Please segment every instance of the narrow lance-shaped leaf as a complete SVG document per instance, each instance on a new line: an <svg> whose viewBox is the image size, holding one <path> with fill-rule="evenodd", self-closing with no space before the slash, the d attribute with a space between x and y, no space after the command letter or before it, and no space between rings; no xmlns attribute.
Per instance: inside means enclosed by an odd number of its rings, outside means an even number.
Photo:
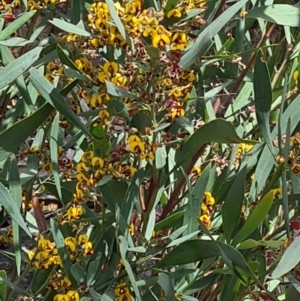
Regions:
<svg viewBox="0 0 300 301"><path fill-rule="evenodd" d="M272 274L272 278L279 278L286 274L290 271L299 263L300 259L299 255L300 249L300 237L296 237L298 238L295 238L291 245L287 248L279 262Z"/></svg>
<svg viewBox="0 0 300 301"><path fill-rule="evenodd" d="M198 129L186 142L183 147L182 151L178 152L177 157L178 158L176 168L182 163L186 161L191 159L204 144L209 142L226 143L242 143L242 142L250 144L257 143L256 141L248 140L241 139L236 133L234 128L232 124L222 119L216 119L210 122L209 122Z"/></svg>
<svg viewBox="0 0 300 301"><path fill-rule="evenodd" d="M36 11L31 11L23 13L19 18L18 18L8 25L5 29L1 31L0 36L0 41L2 41L8 38L13 34L21 27L31 18L32 18Z"/></svg>
<svg viewBox="0 0 300 301"><path fill-rule="evenodd" d="M6 293L7 287L4 281L3 283L1 280L2 279L6 280L7 279L7 275L5 271L4 270L0 270L0 300L2 301L6 300Z"/></svg>
<svg viewBox="0 0 300 301"><path fill-rule="evenodd" d="M11 218L24 230L29 237L33 237L32 236L26 225L22 216L19 209L13 199L11 195L7 190L5 186L0 182L0 202L3 206Z"/></svg>
<svg viewBox="0 0 300 301"><path fill-rule="evenodd" d="M18 164L15 156L13 155L10 162L9 185L9 189L17 208L20 210L22 201L22 190L20 181L20 177L18 168ZM18 276L20 276L21 270L21 237L20 230L19 226L17 222L13 220L13 237L14 245L15 259L17 271Z"/></svg>
<svg viewBox="0 0 300 301"><path fill-rule="evenodd" d="M299 27L299 23L300 13L299 7L298 7L294 5L280 4L276 4L274 5L270 5L266 6L256 7L252 9L247 12L246 18L259 18L278 25L282 25L294 27Z"/></svg>
<svg viewBox="0 0 300 301"><path fill-rule="evenodd" d="M49 20L48 22L61 29L64 31L71 33L76 34L80 36L89 37L91 34L87 31L83 29L78 26L65 21L57 18L53 18L53 20Z"/></svg>
<svg viewBox="0 0 300 301"><path fill-rule="evenodd" d="M23 142L43 123L48 117L53 110L53 107L48 104L46 104L41 107L34 113L26 118L22 119L21 121L17 122L12 126L0 134L0 139L1 143L0 148L0 162L6 159L11 153L16 151L19 145Z"/></svg>
<svg viewBox="0 0 300 301"><path fill-rule="evenodd" d="M262 135L271 152L273 153L273 147L271 139L270 126L269 126L271 103L272 105L272 91L269 73L268 71L267 64L264 62L262 60L261 52L258 52L255 63L254 74L254 96L257 121Z"/></svg>
<svg viewBox="0 0 300 301"><path fill-rule="evenodd" d="M186 235L194 232L198 230L198 218L200 211L200 209L208 180L211 167L212 166L208 165L201 174L194 187L190 195L189 196L185 211L183 225L187 225L187 229L184 231L184 235Z"/></svg>
<svg viewBox="0 0 300 301"><path fill-rule="evenodd" d="M237 175L233 182L233 183L226 197L222 206L223 229L225 234L226 240L229 243L232 237L233 232L240 219L242 204L243 204L244 196L245 183L246 179L247 166L245 166Z"/></svg>
<svg viewBox="0 0 300 301"><path fill-rule="evenodd" d="M0 89L2 89L6 86L10 84L14 81L26 71L34 62L38 60L40 54L42 49L42 47L37 47L32 50L21 56L12 62L2 69L0 71Z"/></svg>
<svg viewBox="0 0 300 301"><path fill-rule="evenodd" d="M59 131L60 127L59 126L59 113L57 113L53 121L51 126L50 137L50 154L52 166L53 170L54 180L59 198L62 202L62 194L60 180L59 174L58 157L58 145Z"/></svg>
<svg viewBox="0 0 300 301"><path fill-rule="evenodd" d="M274 195L273 191L269 191L259 202L258 204L250 215L241 229L233 239L232 245L236 245L241 242L254 232L254 231L262 222L265 218L271 207L274 199Z"/></svg>
<svg viewBox="0 0 300 301"><path fill-rule="evenodd" d="M252 278L256 278L255 277L250 270L248 265L245 259L240 252L231 246L218 241L207 240L193 239L185 242L176 247L167 254L164 257L158 264L158 267L165 267L190 263L200 261L208 258L221 257L226 256L226 260L231 262L233 266L238 267L247 275Z"/></svg>
<svg viewBox="0 0 300 301"><path fill-rule="evenodd" d="M90 136L89 132L86 128L80 121L79 119L70 108L67 104L66 100L64 98L58 90L43 76L34 68L31 68L29 77L31 81L34 86L40 93L43 98L55 108L71 123L76 127L82 131L85 135Z"/></svg>
<svg viewBox="0 0 300 301"><path fill-rule="evenodd" d="M183 69L186 69L193 65L196 60L200 59L202 55L206 52L209 46L212 42L213 37L221 30L244 5L248 0L241 0L234 4L223 12L219 17L206 27L200 34L195 41L195 42L189 45L181 58L179 63Z"/></svg>

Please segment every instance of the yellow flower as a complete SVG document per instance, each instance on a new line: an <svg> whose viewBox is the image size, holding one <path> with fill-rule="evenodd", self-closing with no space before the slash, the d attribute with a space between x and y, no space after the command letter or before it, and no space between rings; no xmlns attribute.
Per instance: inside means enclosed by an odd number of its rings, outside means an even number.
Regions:
<svg viewBox="0 0 300 301"><path fill-rule="evenodd" d="M133 236L135 233L135 225L132 223L130 223L129 228L130 229L128 229L131 236Z"/></svg>
<svg viewBox="0 0 300 301"><path fill-rule="evenodd" d="M201 215L208 215L209 213L209 211L207 207L203 202L201 205Z"/></svg>
<svg viewBox="0 0 300 301"><path fill-rule="evenodd" d="M129 151L135 153L143 153L145 151L145 147L144 144L140 138L136 135L131 135L128 139L128 141L127 141L129 145Z"/></svg>
<svg viewBox="0 0 300 301"><path fill-rule="evenodd" d="M71 290L67 292L67 295L69 299L69 301L79 301L80 297L79 298L79 293L77 291L73 291Z"/></svg>
<svg viewBox="0 0 300 301"><path fill-rule="evenodd" d="M44 239L39 239L38 244L38 249L43 250L52 250L54 249L54 245L53 244L50 240Z"/></svg>
<svg viewBox="0 0 300 301"><path fill-rule="evenodd" d="M170 45L171 42L169 37L166 33L158 34L156 33L152 35L152 45L157 48L162 47L164 47L166 45Z"/></svg>
<svg viewBox="0 0 300 301"><path fill-rule="evenodd" d="M65 238L64 242L66 246L68 249L69 250L73 253L75 252L77 245L77 240L73 237L68 237L66 238Z"/></svg>
<svg viewBox="0 0 300 301"><path fill-rule="evenodd" d="M37 10L41 8L36 1L32 0L28 0L28 1L27 3L30 10Z"/></svg>
<svg viewBox="0 0 300 301"><path fill-rule="evenodd" d="M79 173L76 175L76 179L81 183L85 183L83 182L88 183L89 181L88 177L86 177L83 173Z"/></svg>
<svg viewBox="0 0 300 301"><path fill-rule="evenodd" d="M62 294L58 294L54 296L53 301L70 301L69 297L67 296L69 295Z"/></svg>
<svg viewBox="0 0 300 301"><path fill-rule="evenodd" d="M211 193L209 192L205 192L205 197L204 202L206 206L213 206L215 203L215 199L213 198Z"/></svg>
<svg viewBox="0 0 300 301"><path fill-rule="evenodd" d="M299 72L297 69L295 72L294 70L293 77L294 81L297 86L298 84Z"/></svg>
<svg viewBox="0 0 300 301"><path fill-rule="evenodd" d="M80 245L84 245L87 241L88 243L88 236L85 234L80 234L78 238L77 239L77 243Z"/></svg>
<svg viewBox="0 0 300 301"><path fill-rule="evenodd" d="M110 115L108 111L106 110L101 110L98 115L99 118L104 125L108 125L109 123L109 119Z"/></svg>
<svg viewBox="0 0 300 301"><path fill-rule="evenodd" d="M52 264L51 259L51 255L46 251L42 251L38 253L37 252L35 259L35 263L36 268L43 268L48 269L51 264Z"/></svg>
<svg viewBox="0 0 300 301"><path fill-rule="evenodd" d="M103 168L104 164L104 162L102 158L98 157L93 157L92 162L92 166L98 169Z"/></svg>
<svg viewBox="0 0 300 301"><path fill-rule="evenodd" d="M242 11L240 12L240 16L243 20L245 18L248 13L247 11Z"/></svg>
<svg viewBox="0 0 300 301"><path fill-rule="evenodd" d="M106 102L110 100L110 98L109 94L105 93L101 93L101 94L93 96L92 97L90 101L90 105L93 107L97 107L102 105L103 102Z"/></svg>
<svg viewBox="0 0 300 301"><path fill-rule="evenodd" d="M279 198L281 195L282 197L282 189L280 188L275 188L277 189L272 189L273 195L274 197Z"/></svg>
<svg viewBox="0 0 300 301"><path fill-rule="evenodd" d="M199 167L195 167L191 170L191 174L193 174L197 176L200 176L201 172L201 168Z"/></svg>
<svg viewBox="0 0 300 301"><path fill-rule="evenodd" d="M33 257L34 258L36 251L34 250L30 250L27 255L30 262L31 260L32 262ZM0 241L1 243L1 239L0 237Z"/></svg>
<svg viewBox="0 0 300 301"><path fill-rule="evenodd" d="M93 242L88 241L84 246L84 255L89 255L93 254L92 243Z"/></svg>
<svg viewBox="0 0 300 301"><path fill-rule="evenodd" d="M70 207L67 212L68 220L75 219L79 219L83 213L83 211L82 206L72 206L74 207Z"/></svg>
<svg viewBox="0 0 300 301"><path fill-rule="evenodd" d="M51 263L55 265L59 265L60 267L64 266L62 264L61 258L57 255L51 255L50 259Z"/></svg>
<svg viewBox="0 0 300 301"><path fill-rule="evenodd" d="M175 32L172 36L171 41L172 39L172 43L171 48L173 50L178 50L183 51L188 44L187 36L185 32Z"/></svg>
<svg viewBox="0 0 300 301"><path fill-rule="evenodd" d="M69 279L65 277L61 279L60 280L60 287L64 289L65 290L70 290L72 287L72 285Z"/></svg>
<svg viewBox="0 0 300 301"><path fill-rule="evenodd" d="M77 171L77 172L82 173L87 172L89 169L84 162L79 162L81 163L78 163L76 167Z"/></svg>
<svg viewBox="0 0 300 301"><path fill-rule="evenodd" d="M111 82L115 84L116 85L121 86L125 86L126 84L126 78L120 74L119 73L117 74L112 78L111 77Z"/></svg>
<svg viewBox="0 0 300 301"><path fill-rule="evenodd" d="M81 160L83 162L91 162L92 158L94 157L94 153L91 151L87 151L89 152L86 152L82 155Z"/></svg>
<svg viewBox="0 0 300 301"><path fill-rule="evenodd" d="M115 287L115 296L116 296L118 301L132 301L132 297L131 297L129 289L126 285L127 284L123 283L118 285Z"/></svg>
<svg viewBox="0 0 300 301"><path fill-rule="evenodd" d="M170 96L174 96L176 98L180 98L182 95L182 90L180 88L176 87L177 88L172 89L169 93L168 95Z"/></svg>
<svg viewBox="0 0 300 301"><path fill-rule="evenodd" d="M180 9L174 9L170 10L167 14L167 18L171 18L172 17L177 18L181 18L182 15Z"/></svg>
<svg viewBox="0 0 300 301"><path fill-rule="evenodd" d="M206 214L202 215L199 217L199 219L208 229L210 227L211 223L209 216Z"/></svg>
<svg viewBox="0 0 300 301"><path fill-rule="evenodd" d="M93 38L90 40L90 44L95 48L99 48L101 44L100 43L101 40L97 38Z"/></svg>

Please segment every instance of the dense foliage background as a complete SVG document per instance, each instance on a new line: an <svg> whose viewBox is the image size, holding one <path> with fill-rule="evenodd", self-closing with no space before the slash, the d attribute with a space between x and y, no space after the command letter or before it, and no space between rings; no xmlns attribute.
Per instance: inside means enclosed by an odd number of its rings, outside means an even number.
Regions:
<svg viewBox="0 0 300 301"><path fill-rule="evenodd" d="M91 300L146 301L165 300L169 301L300 300L299 238L300 162L299 94L300 6L290 1L160 0L89 1L79 0L62 1L50 0L0 0L0 39L0 259L0 300L45 300L64 301Z"/></svg>

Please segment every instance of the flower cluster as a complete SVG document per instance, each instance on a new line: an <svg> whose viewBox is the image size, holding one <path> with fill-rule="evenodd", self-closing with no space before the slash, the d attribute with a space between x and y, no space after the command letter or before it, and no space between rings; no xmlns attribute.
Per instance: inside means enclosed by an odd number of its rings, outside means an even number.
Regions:
<svg viewBox="0 0 300 301"><path fill-rule="evenodd" d="M240 143L237 151L236 156L238 159L242 158L245 154L249 153L253 147L253 145L245 144L246 143L241 143L241 145Z"/></svg>
<svg viewBox="0 0 300 301"><path fill-rule="evenodd" d="M42 9L46 6L49 5L53 5L61 1L55 0L28 0L27 5L28 3L28 8L31 10L35 10Z"/></svg>
<svg viewBox="0 0 300 301"><path fill-rule="evenodd" d="M38 245L36 249L29 251L28 256L29 259L37 269L48 269L50 266L55 265L62 267L62 263L56 247L54 242L47 239L42 238L38 240ZM92 243L88 239L87 234L80 234L77 239L73 237L69 237L65 238L64 242L67 249L69 253L70 258L72 262L77 262L81 260L85 256L93 254Z"/></svg>
<svg viewBox="0 0 300 301"><path fill-rule="evenodd" d="M55 301L79 301L80 299L79 293L77 291L73 290L72 285L69 279L65 277L58 273L54 273L49 280L47 288L51 291L55 291L59 293L55 295L53 299Z"/></svg>
<svg viewBox="0 0 300 301"><path fill-rule="evenodd" d="M287 160L287 164L291 170L293 174L297 176L300 175L300 134L298 131L295 135L290 138L290 148L289 155ZM276 158L276 160L277 164L281 165L281 164L285 163L285 159L283 155L282 154L278 154Z"/></svg>
<svg viewBox="0 0 300 301"><path fill-rule="evenodd" d="M203 201L201 205L201 214L199 218L200 221L208 228L210 227L211 223L210 218L214 211L213 207L215 203L215 199L214 198L210 192L205 192Z"/></svg>

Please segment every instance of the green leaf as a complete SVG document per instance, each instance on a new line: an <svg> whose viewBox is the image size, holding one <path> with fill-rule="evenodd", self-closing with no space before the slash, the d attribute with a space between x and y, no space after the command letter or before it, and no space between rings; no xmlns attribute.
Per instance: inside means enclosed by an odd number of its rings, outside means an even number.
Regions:
<svg viewBox="0 0 300 301"><path fill-rule="evenodd" d="M15 82L16 82L16 85L19 91L26 103L28 107L32 110L33 110L33 106L31 98L27 89L27 87L24 80L23 74L17 78ZM15 61L15 59L11 52L9 48L7 47L2 46L1 49L1 53L3 62L5 65L5 66L9 64L14 61Z"/></svg>
<svg viewBox="0 0 300 301"><path fill-rule="evenodd" d="M113 0L105 0L112 18L116 26L123 38L132 50L134 46L131 39L127 33L125 28L122 22L119 17L115 7L114 4Z"/></svg>
<svg viewBox="0 0 300 301"><path fill-rule="evenodd" d="M0 71L0 89L2 89L13 82L14 81L20 76L38 59L40 54L42 50L42 47L35 47L35 48L21 56L12 62L2 69Z"/></svg>
<svg viewBox="0 0 300 301"><path fill-rule="evenodd" d="M216 119L207 123L199 128L184 144L182 151L178 153L178 157L177 166L186 161L192 158L197 152L204 144L209 142L226 143L242 143L242 142L250 144L257 143L256 141L248 140L244 140L238 137L232 124L222 119Z"/></svg>
<svg viewBox="0 0 300 301"><path fill-rule="evenodd" d="M245 223L241 229L233 239L232 245L236 245L241 242L254 232L256 228L260 225L267 215L272 205L274 198L274 196L273 191L269 191L259 202L258 204L247 219Z"/></svg>
<svg viewBox="0 0 300 301"><path fill-rule="evenodd" d="M285 301L292 301L299 300L300 298L300 292L298 292L298 291L294 286L290 286L286 291L285 297Z"/></svg>
<svg viewBox="0 0 300 301"><path fill-rule="evenodd" d="M4 270L0 270L0 297L0 301L5 301L6 299L6 293L7 287L5 283L1 281L1 279L7 279L7 275L5 271Z"/></svg>
<svg viewBox="0 0 300 301"><path fill-rule="evenodd" d="M57 18L53 18L53 19L48 21L56 27L63 30L65 32L72 33L77 35L86 37L90 37L91 35L89 32L78 26L65 21Z"/></svg>
<svg viewBox="0 0 300 301"><path fill-rule="evenodd" d="M247 12L246 18L259 18L278 25L282 25L294 27L299 27L300 12L299 7L298 7L294 5L280 4L277 4L273 5L257 7L252 9Z"/></svg>
<svg viewBox="0 0 300 301"><path fill-rule="evenodd" d="M137 286L135 277L132 270L131 266L127 260L126 255L128 248L127 240L122 236L119 237L120 245L120 251L121 255L125 268L126 271L131 282L137 301L141 301L142 300L141 297L140 292Z"/></svg>
<svg viewBox="0 0 300 301"><path fill-rule="evenodd" d="M93 284L95 277L99 271L99 267L101 258L102 256L101 252L99 252L94 260L90 262L89 263L87 267L86 282L89 286Z"/></svg>
<svg viewBox="0 0 300 301"><path fill-rule="evenodd" d="M158 146L155 152L155 161L156 169L159 170L163 168L166 164L166 161L167 155L165 146Z"/></svg>
<svg viewBox="0 0 300 301"><path fill-rule="evenodd" d="M296 237L290 246L287 248L275 269L272 274L272 278L279 278L284 275L288 273L290 271L298 264L300 260L299 256L300 248L300 237Z"/></svg>
<svg viewBox="0 0 300 301"><path fill-rule="evenodd" d="M72 124L83 132L86 136L90 136L89 132L86 128L80 121L79 119L70 108L64 98L58 90L43 76L34 68L31 68L29 77L31 81L34 86L40 93L42 97L62 114L68 121L68 122Z"/></svg>
<svg viewBox="0 0 300 301"><path fill-rule="evenodd" d="M76 281L78 286L80 286L81 283L84 283L86 276L85 278L85 273L83 268L79 262L77 262L71 266L71 272Z"/></svg>
<svg viewBox="0 0 300 301"><path fill-rule="evenodd" d="M140 186L145 172L142 168L135 173L127 190L121 205L121 216L122 216L128 224L130 219L133 207L138 201L139 203L139 192Z"/></svg>
<svg viewBox="0 0 300 301"><path fill-rule="evenodd" d="M3 41L8 38L13 34L29 20L36 12L37 11L30 11L22 14L21 15L21 16L8 25L5 29L0 32L0 41Z"/></svg>
<svg viewBox="0 0 300 301"><path fill-rule="evenodd" d="M0 182L0 205L1 203L11 218L24 230L29 237L33 237L32 236L26 225L22 216L20 212L20 208L18 208L11 195L7 190L5 186Z"/></svg>
<svg viewBox="0 0 300 301"><path fill-rule="evenodd" d="M71 0L71 23L75 24L79 22L83 17L84 12L85 14L85 1Z"/></svg>
<svg viewBox="0 0 300 301"><path fill-rule="evenodd" d="M241 0L231 6L227 9L216 19L210 24L204 28L195 41L186 48L186 50L181 58L179 63L183 69L186 69L193 65L195 61L201 58L201 56L205 53L212 42L212 40L221 29L225 27L225 26L233 17L245 4L248 0Z"/></svg>
<svg viewBox="0 0 300 301"><path fill-rule="evenodd" d="M58 196L60 201L62 201L62 195L60 179L59 173L58 158L58 147L59 129L60 131L59 122L59 113L57 113L53 121L51 126L50 137L50 155L53 171L54 180L56 187Z"/></svg>
<svg viewBox="0 0 300 301"><path fill-rule="evenodd" d="M254 78L253 82L254 88L254 96L256 112L257 122L263 137L271 152L273 153L273 148L270 130L270 112L272 101L272 91L269 73L268 68L266 63L262 61L262 57L261 52L258 52L255 63L254 70Z"/></svg>
<svg viewBox="0 0 300 301"><path fill-rule="evenodd" d="M194 240L187 241L176 247L167 254L165 256L158 264L159 267L165 267L184 264L197 262L208 258L221 257L227 261L226 264L231 263L231 267L228 268L238 267L245 272L249 276L253 277L252 273L249 268L245 259L240 252L231 246L218 241L194 239Z"/></svg>
<svg viewBox="0 0 300 301"><path fill-rule="evenodd" d="M14 37L4 41L0 41L0 45L3 45L9 47L22 47L29 44L33 43L33 42L23 38L18 37Z"/></svg>
<svg viewBox="0 0 300 301"><path fill-rule="evenodd" d="M186 235L194 232L198 230L198 226L199 224L198 219L202 202L209 176L211 168L211 167L212 166L208 165L201 174L196 183L191 193L188 197L188 201L185 210L183 222L183 225L187 225L187 228L185 230L183 235Z"/></svg>
<svg viewBox="0 0 300 301"><path fill-rule="evenodd" d="M137 99L137 96L134 94L130 92L129 92L123 88L116 85L106 80L105 81L106 86L107 90L107 93L113 96L115 96L123 98Z"/></svg>
<svg viewBox="0 0 300 301"><path fill-rule="evenodd" d="M270 248L274 248L277 249L285 242L276 240L277 241L262 241L264 240L257 241L252 239L248 239L238 245L237 249L241 250L246 249L256 248L257 247L262 246Z"/></svg>
<svg viewBox="0 0 300 301"><path fill-rule="evenodd" d="M241 214L241 210L244 198L245 184L246 180L247 166L245 166L237 175L233 182L233 183L226 197L222 206L222 210L223 226L224 233L227 243L231 242L233 231L234 233L235 228L238 224Z"/></svg>
<svg viewBox="0 0 300 301"><path fill-rule="evenodd" d="M20 181L20 177L18 168L18 164L15 156L13 155L10 162L9 183L9 190L18 210L20 210L22 201L22 189ZM21 236L19 226L17 222L13 220L12 222L13 230L14 251L15 255L15 260L17 271L17 275L20 276L21 270L21 247L22 243L21 240Z"/></svg>
<svg viewBox="0 0 300 301"><path fill-rule="evenodd" d="M168 275L163 273L159 273L157 282L161 287L163 289L166 300L170 301L174 301L178 300L175 298L175 290L173 285Z"/></svg>
<svg viewBox="0 0 300 301"><path fill-rule="evenodd" d="M9 155L17 150L18 146L28 138L42 123L46 120L53 110L53 109L49 104L45 104L28 117L21 120L21 121L17 122L12 126L0 134L0 139L1 143L0 148L0 162L6 159ZM15 139L11 139L12 136Z"/></svg>

